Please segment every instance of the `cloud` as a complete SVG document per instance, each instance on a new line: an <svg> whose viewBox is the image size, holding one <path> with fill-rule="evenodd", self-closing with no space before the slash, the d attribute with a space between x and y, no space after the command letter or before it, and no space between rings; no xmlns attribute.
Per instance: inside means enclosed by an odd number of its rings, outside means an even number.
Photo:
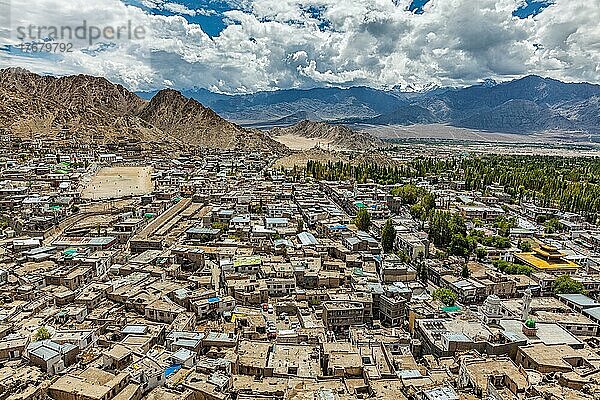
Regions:
<svg viewBox="0 0 600 400"><path fill-rule="evenodd" d="M521 19L512 13L524 4L523 0L431 0L424 5L421 15L409 11L412 0L307 0L300 2L296 0L228 0L231 9L223 13L229 25L217 36L210 38L198 24L191 23L181 16L213 13L204 3L202 9L194 10L181 2L150 0L144 2L180 15L167 16L148 13L137 7L114 0L83 1L32 0L29 7L14 7L11 11L13 29L17 26L78 25L84 20L98 27L117 26L128 23L145 28L146 35L142 39L118 41L97 51L89 51L86 41L76 42L75 51L30 63L30 57L16 52L2 54L1 65L18 65L41 72L60 74L78 72L104 76L136 90L156 88L166 85L181 88L204 87L227 92L245 92L280 88L324 86L328 85L390 87L397 85L417 88L429 85L466 85L488 78L503 80L530 74L538 74L568 81L600 82L600 8L597 0L557 0L538 14Z"/></svg>

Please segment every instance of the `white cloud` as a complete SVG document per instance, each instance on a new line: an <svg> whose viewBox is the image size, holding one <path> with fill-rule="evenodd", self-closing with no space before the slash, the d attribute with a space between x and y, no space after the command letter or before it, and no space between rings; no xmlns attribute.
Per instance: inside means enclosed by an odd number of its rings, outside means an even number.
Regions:
<svg viewBox="0 0 600 400"><path fill-rule="evenodd" d="M115 46L87 54L79 50L87 46L86 41L76 41L76 51L62 56L59 61L15 56L1 58L2 65L18 65L38 71L60 74L79 72L105 76L135 89L144 89L166 85L180 87L200 86L228 92L266 90L282 87L306 87L330 85L412 86L469 84L486 78L507 79L533 73L570 81L600 82L600 5L597 0L559 0L535 17L520 20L511 14L524 0L430 0L421 16L407 11L410 0L304 0L229 0L247 11L228 11L225 16L232 22L218 37L211 38L197 25L191 24L180 16L169 17L147 14L135 7L125 5L117 0L86 1L32 0L28 7L12 7L12 27L31 24L40 26L57 25L77 26L84 20L97 27L118 26L131 21L133 26L143 26L147 34L141 40L118 40ZM194 15L199 12L171 1L148 0L155 6L183 15ZM311 7L322 10L319 17L307 11Z"/></svg>

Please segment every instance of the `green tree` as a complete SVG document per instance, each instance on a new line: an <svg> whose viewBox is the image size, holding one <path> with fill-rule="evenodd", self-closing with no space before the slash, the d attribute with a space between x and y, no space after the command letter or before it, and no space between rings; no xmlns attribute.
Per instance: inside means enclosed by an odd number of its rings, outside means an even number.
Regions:
<svg viewBox="0 0 600 400"><path fill-rule="evenodd" d="M484 260L487 256L487 250L483 247L477 247L475 252L478 260Z"/></svg>
<svg viewBox="0 0 600 400"><path fill-rule="evenodd" d="M494 227L496 227L498 232L498 235L506 237L508 237L510 233L510 229L515 227L516 225L516 220L513 218L508 218L504 216L499 216L495 219L494 223Z"/></svg>
<svg viewBox="0 0 600 400"><path fill-rule="evenodd" d="M449 246L455 235L460 235L465 236L467 232L466 224L463 217L459 215L444 211L434 211L430 217L429 226L429 234L433 242L437 246L444 247Z"/></svg>
<svg viewBox="0 0 600 400"><path fill-rule="evenodd" d="M396 237L396 231L390 218L385 223L382 230L382 234L381 241L383 250L385 253L389 253L393 251Z"/></svg>
<svg viewBox="0 0 600 400"><path fill-rule="evenodd" d="M408 205L412 205L417 203L419 198L424 196L427 193L425 189L420 188L413 184L408 184L392 189L391 194L396 197L399 197L402 204Z"/></svg>
<svg viewBox="0 0 600 400"><path fill-rule="evenodd" d="M413 218L418 220L422 220L426 219L427 215L427 212L425 208L420 204L414 204L409 208L409 212Z"/></svg>
<svg viewBox="0 0 600 400"><path fill-rule="evenodd" d="M411 259L407 253L403 250L401 249L395 252L397 253L395 253L399 258L400 262L405 263L409 263Z"/></svg>
<svg viewBox="0 0 600 400"><path fill-rule="evenodd" d="M467 258L469 254L469 250L470 244L466 237L460 234L456 234L452 236L452 239L448 248L449 253L452 255L463 257Z"/></svg>
<svg viewBox="0 0 600 400"><path fill-rule="evenodd" d="M433 299L442 303L446 306L453 306L456 304L457 296L452 290L445 288L437 288L433 293Z"/></svg>
<svg viewBox="0 0 600 400"><path fill-rule="evenodd" d="M299 218L297 222L297 233L299 233L303 231L304 229L304 222L302 218Z"/></svg>
<svg viewBox="0 0 600 400"><path fill-rule="evenodd" d="M424 283L427 283L428 279L428 269L426 265L424 263L421 267L419 275L419 279Z"/></svg>
<svg viewBox="0 0 600 400"><path fill-rule="evenodd" d="M45 326L41 326L35 333L33 339L33 341L37 341L46 340L50 338L50 333L46 327Z"/></svg>
<svg viewBox="0 0 600 400"><path fill-rule="evenodd" d="M436 205L436 200L435 195L431 193L426 193L428 194L424 195L421 201L421 204L426 211L428 213L434 209L435 209Z"/></svg>
<svg viewBox="0 0 600 400"><path fill-rule="evenodd" d="M362 208L360 208L353 222L357 227L359 230L367 232L369 229L371 225L371 217L369 213L366 209Z"/></svg>
<svg viewBox="0 0 600 400"><path fill-rule="evenodd" d="M499 270L504 273L510 275L525 275L529 276L534 272L533 268L525 265L513 263L502 260L498 260L494 262L494 266Z"/></svg>
<svg viewBox="0 0 600 400"><path fill-rule="evenodd" d="M479 240L484 246L493 247L501 249L511 248L511 244L510 240L506 237L498 235L493 235L491 236L486 236L482 238Z"/></svg>
<svg viewBox="0 0 600 400"><path fill-rule="evenodd" d="M549 234L553 234L560 231L561 229L561 224L557 218L552 218L544 222L545 232L545 233Z"/></svg>
<svg viewBox="0 0 600 400"><path fill-rule="evenodd" d="M519 249L524 252L531 252L533 248L531 242L527 241L519 241L518 246Z"/></svg>
<svg viewBox="0 0 600 400"><path fill-rule="evenodd" d="M470 270L468 266L468 263L464 263L461 272L461 277L465 279L469 278L471 274Z"/></svg>
<svg viewBox="0 0 600 400"><path fill-rule="evenodd" d="M559 277L554 281L553 285L553 289L554 293L559 294L584 294L585 292L583 285L581 282L575 280L568 275L564 275Z"/></svg>

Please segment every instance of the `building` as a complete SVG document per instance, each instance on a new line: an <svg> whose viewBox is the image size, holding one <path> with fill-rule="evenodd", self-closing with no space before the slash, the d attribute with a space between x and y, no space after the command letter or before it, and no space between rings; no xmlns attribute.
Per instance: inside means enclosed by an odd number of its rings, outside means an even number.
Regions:
<svg viewBox="0 0 600 400"><path fill-rule="evenodd" d="M579 269L579 265L571 261L565 259L566 254L559 251L555 246L545 245L541 245L540 247L534 248L533 252L518 253L514 254L515 263L518 263L532 267L537 271L542 271L548 273L573 274Z"/></svg>
<svg viewBox="0 0 600 400"><path fill-rule="evenodd" d="M44 340L31 343L27 346L27 354L31 363L39 367L44 371L50 374L58 374L74 363L79 352L78 346L68 343L62 345L49 340Z"/></svg>
<svg viewBox="0 0 600 400"><path fill-rule="evenodd" d="M363 324L364 306L362 303L356 302L323 302L323 311L322 318L326 328L331 331L337 333L347 333L350 326Z"/></svg>
<svg viewBox="0 0 600 400"><path fill-rule="evenodd" d="M73 374L69 374L59 377L48 389L48 393L53 399L70 400L109 400L113 399L128 385L129 379L129 373L123 372L115 375L97 368L91 367L82 372L78 375Z"/></svg>

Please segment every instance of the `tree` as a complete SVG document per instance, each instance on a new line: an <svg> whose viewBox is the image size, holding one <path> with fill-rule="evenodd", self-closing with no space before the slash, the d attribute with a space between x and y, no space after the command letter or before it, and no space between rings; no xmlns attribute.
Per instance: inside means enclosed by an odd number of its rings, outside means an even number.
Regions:
<svg viewBox="0 0 600 400"><path fill-rule="evenodd" d="M426 219L427 213L427 212L424 207L420 204L414 204L409 208L409 212L413 218L418 220L422 220Z"/></svg>
<svg viewBox="0 0 600 400"><path fill-rule="evenodd" d="M463 235L459 234L453 235L448 249L450 254L453 255L463 257L467 257L469 253L469 243L467 239Z"/></svg>
<svg viewBox="0 0 600 400"><path fill-rule="evenodd" d="M555 294L584 294L585 292L583 285L581 282L575 280L568 275L564 275L559 277L554 281L553 286L553 290Z"/></svg>
<svg viewBox="0 0 600 400"><path fill-rule="evenodd" d="M429 234L434 244L437 246L445 247L449 245L455 235L460 235L465 236L467 232L466 224L463 217L457 214L452 214L446 211L434 211L430 217L429 228Z"/></svg>
<svg viewBox="0 0 600 400"><path fill-rule="evenodd" d="M302 218L299 218L297 222L297 233L299 233L303 231L304 229L304 222Z"/></svg>
<svg viewBox="0 0 600 400"><path fill-rule="evenodd" d="M38 342L36 341L46 340L50 338L50 333L46 327L42 325L35 333L33 339L33 341Z"/></svg>
<svg viewBox="0 0 600 400"><path fill-rule="evenodd" d="M434 300L439 301L445 305L450 307L455 305L457 299L457 295L451 290L446 288L439 288L434 291L432 296Z"/></svg>
<svg viewBox="0 0 600 400"><path fill-rule="evenodd" d="M413 184L408 184L392 189L391 194L396 197L399 197L401 202L406 205L411 205L416 204L419 198L423 196L427 193L425 189L417 187Z"/></svg>
<svg viewBox="0 0 600 400"><path fill-rule="evenodd" d="M533 268L525 265L513 263L502 260L498 260L494 262L494 266L499 270L504 273L510 275L525 275L530 276L534 272Z"/></svg>
<svg viewBox="0 0 600 400"><path fill-rule="evenodd" d="M506 237L508 237L510 233L510 229L515 227L516 225L516 220L513 218L508 218L504 216L499 216L495 219L494 224L495 228L496 227L498 231L498 235Z"/></svg>
<svg viewBox="0 0 600 400"><path fill-rule="evenodd" d="M411 259L407 253L403 250L401 249L396 252L396 254L401 262L404 263L409 263Z"/></svg>
<svg viewBox="0 0 600 400"><path fill-rule="evenodd" d="M461 272L461 277L465 279L469 278L471 273L468 266L468 263L464 263Z"/></svg>
<svg viewBox="0 0 600 400"><path fill-rule="evenodd" d="M476 250L476 255L478 260L484 260L487 256L487 250L483 247L477 247Z"/></svg>
<svg viewBox="0 0 600 400"><path fill-rule="evenodd" d="M424 263L421 267L420 271L419 278L423 283L427 283L428 277L428 269L426 265Z"/></svg>
<svg viewBox="0 0 600 400"><path fill-rule="evenodd" d="M524 252L531 252L533 247L530 241L519 241L518 246L519 249Z"/></svg>
<svg viewBox="0 0 600 400"><path fill-rule="evenodd" d="M549 234L553 234L560 231L561 229L561 224L557 218L551 218L544 223L545 231L545 233Z"/></svg>
<svg viewBox="0 0 600 400"><path fill-rule="evenodd" d="M366 209L362 208L358 211L356 218L353 221L359 230L367 232L369 230L371 223L371 217L369 213Z"/></svg>
<svg viewBox="0 0 600 400"><path fill-rule="evenodd" d="M428 193L422 197L421 203L423 207L426 211L428 213L436 207L436 200L435 195L431 193Z"/></svg>
<svg viewBox="0 0 600 400"><path fill-rule="evenodd" d="M389 253L393 251L396 237L396 231L392 223L391 219L388 219L384 225L382 230L382 234L381 241L383 250L385 253Z"/></svg>

